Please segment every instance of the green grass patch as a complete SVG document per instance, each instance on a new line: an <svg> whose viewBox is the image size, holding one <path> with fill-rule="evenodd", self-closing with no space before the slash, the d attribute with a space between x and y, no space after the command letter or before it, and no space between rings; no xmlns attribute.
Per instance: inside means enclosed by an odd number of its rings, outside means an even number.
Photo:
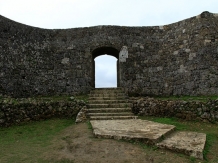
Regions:
<svg viewBox="0 0 218 163"><path fill-rule="evenodd" d="M75 96L76 99L85 101L87 104L89 96L85 94L86 95L79 95Z"/></svg>
<svg viewBox="0 0 218 163"><path fill-rule="evenodd" d="M76 99L76 100L80 100L87 101L88 99L88 95L78 95L74 96L66 95L62 95L60 96L44 96L34 97L31 99L46 101L72 101Z"/></svg>
<svg viewBox="0 0 218 163"><path fill-rule="evenodd" d="M46 151L47 147L51 144L52 138L65 128L73 124L74 124L75 120L73 119L53 119L51 120L41 121L37 122L33 122L26 124L18 126L14 126L7 128L0 128L0 162L31 162L35 160L32 158L39 158L40 154Z"/></svg>
<svg viewBox="0 0 218 163"><path fill-rule="evenodd" d="M50 100L57 101L70 101L70 97L72 96L66 95L63 95L59 96L45 96L33 97L33 99L47 101L52 101Z"/></svg>
<svg viewBox="0 0 218 163"><path fill-rule="evenodd" d="M65 95L58 96L59 95L55 96L39 96L28 98L6 98L0 97L0 100L3 100L8 102L6 103L17 104L21 101L29 102L34 101L45 101L43 102L51 101L55 102L62 101L67 101L82 100L86 102L88 101L88 95L79 95L75 96Z"/></svg>
<svg viewBox="0 0 218 163"><path fill-rule="evenodd" d="M162 100L172 100L176 101L174 100L189 101L200 101L205 102L209 100L209 99L214 100L218 99L218 96L169 96L167 97L154 97L155 99Z"/></svg>
<svg viewBox="0 0 218 163"><path fill-rule="evenodd" d="M24 141L27 143L41 143L44 145L48 143L51 137L63 129L73 124L74 124L74 120L64 119L52 119L54 120L49 120L37 122L32 122L28 124L24 124L20 126L14 126L7 128L0 128L0 138L1 136L0 143L2 145L10 145L14 143Z"/></svg>
<svg viewBox="0 0 218 163"><path fill-rule="evenodd" d="M176 126L176 129L179 130L187 130L187 126L179 122L180 121L176 118L170 118L154 117L153 116L151 117L146 116L146 117L143 116L138 117L141 119L154 121L155 122L161 123L168 124Z"/></svg>
<svg viewBox="0 0 218 163"><path fill-rule="evenodd" d="M89 129L91 129L92 131L93 128L90 121L87 121L88 130Z"/></svg>
<svg viewBox="0 0 218 163"><path fill-rule="evenodd" d="M203 153L204 159L208 161L207 155L212 151L210 150L213 145L213 143L218 142L218 136L213 134L214 133L208 133L207 136L205 147Z"/></svg>
<svg viewBox="0 0 218 163"><path fill-rule="evenodd" d="M196 162L196 158L191 156L190 159L191 162L195 163Z"/></svg>

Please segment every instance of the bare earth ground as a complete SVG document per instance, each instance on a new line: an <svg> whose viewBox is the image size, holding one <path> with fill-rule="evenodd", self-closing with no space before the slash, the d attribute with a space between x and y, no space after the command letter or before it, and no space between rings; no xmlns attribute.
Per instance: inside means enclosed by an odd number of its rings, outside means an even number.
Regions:
<svg viewBox="0 0 218 163"><path fill-rule="evenodd" d="M195 161L199 163L203 161L199 160L192 160L190 157L164 150L153 148L138 144L110 139L98 139L93 137L92 130L88 128L87 123L82 123L70 126L61 132L53 139L52 144L48 149L49 150L42 155L42 159L46 162L63 162L86 163L165 163L175 163L173 162L182 163L186 163Z"/></svg>

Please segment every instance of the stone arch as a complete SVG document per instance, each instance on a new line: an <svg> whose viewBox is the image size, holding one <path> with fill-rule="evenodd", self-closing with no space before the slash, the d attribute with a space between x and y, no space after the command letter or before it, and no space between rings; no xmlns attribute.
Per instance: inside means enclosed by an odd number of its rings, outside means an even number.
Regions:
<svg viewBox="0 0 218 163"><path fill-rule="evenodd" d="M113 47L109 47L103 46L104 47L99 47L93 50L92 53L92 81L91 83L93 88L95 88L95 60L93 60L97 57L105 54L113 56L116 58L117 58L117 87L121 86L120 85L119 66L119 50Z"/></svg>

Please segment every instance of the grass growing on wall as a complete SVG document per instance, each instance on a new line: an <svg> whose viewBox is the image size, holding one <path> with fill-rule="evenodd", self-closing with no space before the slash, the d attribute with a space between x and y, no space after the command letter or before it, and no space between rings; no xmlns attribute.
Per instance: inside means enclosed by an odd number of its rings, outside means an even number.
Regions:
<svg viewBox="0 0 218 163"><path fill-rule="evenodd" d="M209 100L209 99L214 100L218 99L218 96L170 96L168 97L154 97L155 99L164 100L175 100L190 101L200 101L205 102Z"/></svg>
<svg viewBox="0 0 218 163"><path fill-rule="evenodd" d="M39 96L28 98L15 98L5 97L7 98L0 96L0 100L10 100L11 102L17 104L15 103L19 103L19 101L23 100L27 101L29 100L33 101L31 100L42 101L72 101L76 99L77 100L82 100L86 102L88 101L88 95L77 95L77 96L63 95L57 96L59 95L55 96Z"/></svg>
<svg viewBox="0 0 218 163"><path fill-rule="evenodd" d="M87 101L88 97L88 95L80 95L74 96L64 95L66 96L62 95L60 96L47 96L35 97L32 99L47 101L53 100L54 101L71 101L75 99L80 100Z"/></svg>

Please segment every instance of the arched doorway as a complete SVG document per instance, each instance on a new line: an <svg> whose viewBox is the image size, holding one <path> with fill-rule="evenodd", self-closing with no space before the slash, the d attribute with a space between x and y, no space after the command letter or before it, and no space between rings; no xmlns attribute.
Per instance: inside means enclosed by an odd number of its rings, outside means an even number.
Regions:
<svg viewBox="0 0 218 163"><path fill-rule="evenodd" d="M102 55L100 56L99 56L94 59L95 61L95 88L104 88L117 87L117 58L113 57L115 56L107 55Z"/></svg>
<svg viewBox="0 0 218 163"><path fill-rule="evenodd" d="M93 49L92 56L92 83L91 83L93 88L95 88L95 58L99 56L107 54L108 55L115 56L113 57L117 58L117 87L121 86L120 85L119 67L119 51L117 49L110 47L101 47L99 48L98 48L94 50Z"/></svg>

